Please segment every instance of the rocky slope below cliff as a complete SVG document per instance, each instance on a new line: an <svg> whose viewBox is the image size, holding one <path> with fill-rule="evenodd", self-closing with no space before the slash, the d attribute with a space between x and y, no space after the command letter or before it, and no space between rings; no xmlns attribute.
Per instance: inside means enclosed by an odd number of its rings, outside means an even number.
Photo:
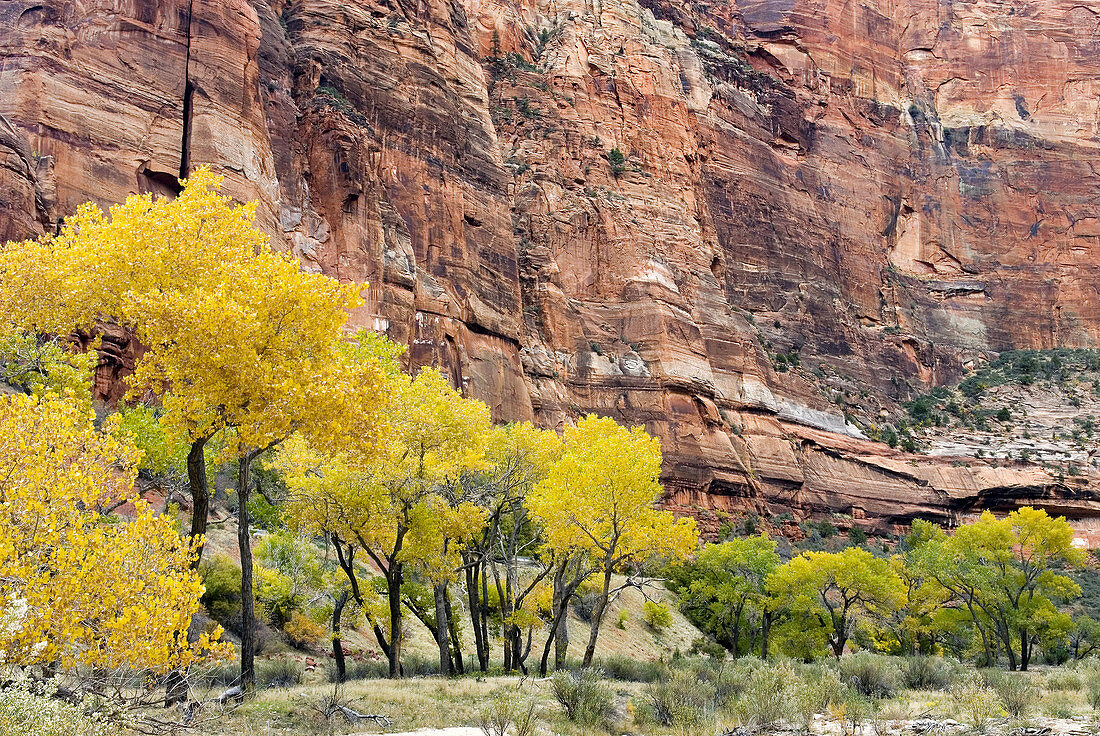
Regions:
<svg viewBox="0 0 1100 736"><path fill-rule="evenodd" d="M706 509L848 513L886 531L918 514L948 521L983 499L1050 501L1082 521L1099 515L1091 466L1071 485L1036 467L905 454L865 438L845 417L888 412L936 384L951 382L993 350L1094 345L1100 332L1096 247L1100 242L1100 2L1013 0L751 0L675 3L664 0L308 0L10 1L0 7L0 239L44 232L85 199L111 203L136 190L172 192L175 178L197 164L212 164L234 196L259 201L259 224L312 268L372 283L369 302L356 319L410 345L410 365L438 364L501 419L532 419L553 427L589 410L645 425L665 442L670 505L710 519ZM104 376L124 368L119 349Z"/></svg>

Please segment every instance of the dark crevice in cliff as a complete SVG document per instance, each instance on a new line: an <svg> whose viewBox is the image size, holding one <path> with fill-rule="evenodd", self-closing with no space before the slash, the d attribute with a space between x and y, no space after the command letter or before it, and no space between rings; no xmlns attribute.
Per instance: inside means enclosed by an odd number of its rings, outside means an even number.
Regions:
<svg viewBox="0 0 1100 736"><path fill-rule="evenodd" d="M463 322L470 333L498 338L517 347L520 347L520 342L515 336L503 334L487 327L475 321L472 320Z"/></svg>
<svg viewBox="0 0 1100 736"><path fill-rule="evenodd" d="M194 87L191 81L190 74L191 42L192 38L191 33L193 14L193 0L189 0L187 12L184 75L184 87L182 103L182 134L179 179L185 179L189 173L190 140L192 125Z"/></svg>

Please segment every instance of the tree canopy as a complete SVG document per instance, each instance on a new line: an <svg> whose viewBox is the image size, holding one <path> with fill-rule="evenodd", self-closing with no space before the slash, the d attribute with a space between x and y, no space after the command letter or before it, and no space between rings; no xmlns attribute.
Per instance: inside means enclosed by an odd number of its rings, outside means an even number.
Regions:
<svg viewBox="0 0 1100 736"><path fill-rule="evenodd" d="M95 428L90 410L66 398L0 396L0 562L0 608L25 607L23 623L0 647L7 652L7 664L60 662L61 666L124 667L162 672L189 664L216 647L217 630L204 633L196 642L188 643L187 631L203 590L200 579L192 568L193 546L176 532L173 518L157 515L132 487L139 450ZM129 520L114 520L111 513L124 505L129 508Z"/></svg>

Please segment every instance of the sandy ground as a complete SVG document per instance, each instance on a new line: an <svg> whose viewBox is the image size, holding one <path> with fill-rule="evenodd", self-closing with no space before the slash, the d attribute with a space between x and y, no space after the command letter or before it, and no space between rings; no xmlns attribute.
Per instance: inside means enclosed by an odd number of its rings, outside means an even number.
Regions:
<svg viewBox="0 0 1100 736"><path fill-rule="evenodd" d="M484 736L484 732L480 728L468 727L453 727L455 728L433 729L422 729L418 730L387 734L387 736ZM369 732L356 732L347 736L366 736L368 733L371 736L377 736L377 731Z"/></svg>

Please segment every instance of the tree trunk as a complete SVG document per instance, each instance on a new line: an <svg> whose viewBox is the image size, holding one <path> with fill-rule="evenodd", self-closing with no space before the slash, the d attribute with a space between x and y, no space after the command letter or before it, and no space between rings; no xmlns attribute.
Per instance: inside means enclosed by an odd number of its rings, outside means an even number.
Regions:
<svg viewBox="0 0 1100 736"><path fill-rule="evenodd" d="M188 699L188 683L186 678L179 669L168 672L165 678L165 688L166 692L165 703L165 708L170 708L180 703L186 703Z"/></svg>
<svg viewBox="0 0 1100 736"><path fill-rule="evenodd" d="M436 584L433 589L433 594L435 607L436 635L439 657L440 674L445 677L451 676L450 629L444 598L446 588L445 584Z"/></svg>
<svg viewBox="0 0 1100 736"><path fill-rule="evenodd" d="M461 649L461 640L459 635L457 618L453 615L453 609L449 590L444 586L444 604L450 636L451 648L453 656L454 674L462 675L465 674L462 654Z"/></svg>
<svg viewBox="0 0 1100 736"><path fill-rule="evenodd" d="M769 656L770 633L772 622L772 614L766 610L762 612L761 637L761 659L767 660Z"/></svg>
<svg viewBox="0 0 1100 736"><path fill-rule="evenodd" d="M524 650L522 630L518 627L513 627L511 646L513 650L512 658L513 668L517 670L522 674L526 676L528 672L524 661L528 653ZM529 651L530 637L530 628L528 631L528 644L527 651Z"/></svg>
<svg viewBox="0 0 1100 736"><path fill-rule="evenodd" d="M1030 659L1031 651L1031 643L1029 639L1029 631L1025 628L1021 628L1019 633L1020 637L1020 671L1027 671Z"/></svg>
<svg viewBox="0 0 1100 736"><path fill-rule="evenodd" d="M570 643L568 621L568 616L566 612L558 621L555 633L555 646L554 651L555 665L555 669L561 669L565 667ZM566 603L566 610L569 604Z"/></svg>
<svg viewBox="0 0 1100 736"><path fill-rule="evenodd" d="M350 595L350 590L345 588L335 602L332 623L332 639L333 653L336 670L336 684L343 683L346 679L346 665L342 647L341 630L341 622L342 612Z"/></svg>
<svg viewBox="0 0 1100 736"><path fill-rule="evenodd" d="M848 637L847 614L846 608L841 615L839 621L834 625L835 633L835 637L831 643L834 655L839 660L843 653Z"/></svg>
<svg viewBox="0 0 1100 736"><path fill-rule="evenodd" d="M187 472L192 502L191 539L205 539L209 512L209 493L204 448L210 437L203 437L193 442L188 453L187 464ZM193 569L197 569L204 549L204 541L196 545L196 553L191 565Z"/></svg>
<svg viewBox="0 0 1100 736"><path fill-rule="evenodd" d="M545 644L540 663L540 677L544 677L547 675L549 655L553 646L556 632L562 620L565 616L565 610L568 604L568 597L556 604L554 617L550 629L550 633Z"/></svg>
<svg viewBox="0 0 1100 736"><path fill-rule="evenodd" d="M485 645L486 655L486 666L489 667L491 647L488 624L489 618L488 582L484 563L481 564L481 595L480 599L482 635L482 639Z"/></svg>
<svg viewBox="0 0 1100 736"><path fill-rule="evenodd" d="M558 619L552 633L555 643L555 669L562 669L565 664L569 645L568 616L564 615ZM555 611L559 605L567 609L569 596L565 592L564 578L566 567L564 563L555 574L553 588L553 596Z"/></svg>
<svg viewBox="0 0 1100 736"><path fill-rule="evenodd" d="M403 564L391 559L389 572L386 576L387 580L390 621L390 636L388 656L389 664L389 678L397 678L401 677L400 663L402 632L402 611L400 595L403 582Z"/></svg>
<svg viewBox="0 0 1100 736"><path fill-rule="evenodd" d="M482 635L480 597L478 589L480 561L475 562L471 555L467 561L467 566L465 570L469 609L479 667L482 672L487 672L489 663L487 643Z"/></svg>
<svg viewBox="0 0 1100 736"><path fill-rule="evenodd" d="M514 667L512 660L513 649L510 644L510 631L511 625L508 621L511 611L509 607L510 596L501 580L498 568L495 561L491 559L489 566L492 572L494 584L496 588L502 622L502 635L504 640L503 651L503 667L506 672L512 671Z"/></svg>
<svg viewBox="0 0 1100 736"><path fill-rule="evenodd" d="M603 586L592 617L589 640L587 645L581 667L587 668L591 666L593 660L599 632L603 617L607 607L612 573L610 564L605 566Z"/></svg>
<svg viewBox="0 0 1100 736"><path fill-rule="evenodd" d="M241 679L242 687L246 692L254 689L255 681L254 600L253 581L253 564L250 544L248 503L250 491L250 464L253 456L247 453L239 458L238 487L238 542L242 568L241 595L242 599L241 654Z"/></svg>
<svg viewBox="0 0 1100 736"><path fill-rule="evenodd" d="M740 656L740 640L741 622L744 603L743 598L738 605L735 612L733 629L732 634L732 657L735 659Z"/></svg>

